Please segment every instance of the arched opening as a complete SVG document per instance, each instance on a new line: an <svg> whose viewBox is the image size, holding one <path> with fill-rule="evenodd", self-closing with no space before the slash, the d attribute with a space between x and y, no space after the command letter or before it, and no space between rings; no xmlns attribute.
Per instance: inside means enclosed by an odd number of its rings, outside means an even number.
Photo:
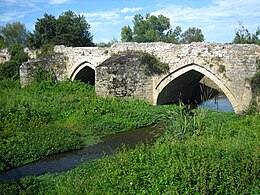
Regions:
<svg viewBox="0 0 260 195"><path fill-rule="evenodd" d="M197 105L210 99L214 97L218 94L222 94L227 97L227 105L231 105L231 110L234 111L233 107L234 108L237 104L237 102L233 95L228 89L221 81L221 80L212 73L205 68L194 64L191 64L179 69L174 72L170 74L161 81L156 88L158 92L157 100L157 104L170 104L182 102L186 104Z"/></svg>
<svg viewBox="0 0 260 195"><path fill-rule="evenodd" d="M79 80L87 84L94 85L95 83L95 71L94 67L87 63L82 63L84 64L79 65L72 74L71 78L72 82L74 80Z"/></svg>

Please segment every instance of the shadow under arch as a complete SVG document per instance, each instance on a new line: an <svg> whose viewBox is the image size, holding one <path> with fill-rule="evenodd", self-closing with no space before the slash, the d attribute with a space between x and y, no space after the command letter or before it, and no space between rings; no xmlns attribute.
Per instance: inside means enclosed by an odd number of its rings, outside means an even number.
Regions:
<svg viewBox="0 0 260 195"><path fill-rule="evenodd" d="M77 80L79 80L87 84L95 85L95 67L91 64L88 62L84 62L82 63L76 67L72 74L71 74L70 78L72 81Z"/></svg>
<svg viewBox="0 0 260 195"><path fill-rule="evenodd" d="M199 81L205 76L215 83L219 88L227 97L235 111L238 104L238 102L235 97L232 93L223 83L220 78L204 67L196 64L189 64L172 72L162 79L158 84L155 89L157 91L156 104L168 104L172 103L177 102L181 99L187 99L192 96L195 89L199 85Z"/></svg>

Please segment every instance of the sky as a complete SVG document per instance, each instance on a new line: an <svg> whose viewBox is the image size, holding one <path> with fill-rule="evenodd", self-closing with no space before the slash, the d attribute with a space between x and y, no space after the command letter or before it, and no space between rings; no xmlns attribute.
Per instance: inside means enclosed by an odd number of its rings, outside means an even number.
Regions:
<svg viewBox="0 0 260 195"><path fill-rule="evenodd" d="M143 16L148 13L158 16L160 13L170 19L172 28L180 25L184 32L189 27L196 27L201 29L206 42L214 42L227 43L232 42L240 23L252 33L255 33L256 29L260 26L260 0L0 0L0 26L6 25L7 23L20 22L24 23L26 27L29 31L33 31L37 18L42 18L45 13L53 15L57 17L66 11L71 10L77 14L84 15L86 20L91 26L90 31L93 36L94 43L108 42L114 39L120 41L121 37L120 35L122 27L128 25L133 28L133 16L137 14L142 14Z"/></svg>

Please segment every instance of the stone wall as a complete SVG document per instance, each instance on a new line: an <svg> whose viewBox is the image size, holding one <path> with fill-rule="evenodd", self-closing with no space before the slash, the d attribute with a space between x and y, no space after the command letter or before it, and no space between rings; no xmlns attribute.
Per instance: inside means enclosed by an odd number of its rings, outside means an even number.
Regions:
<svg viewBox="0 0 260 195"><path fill-rule="evenodd" d="M0 52L0 64L10 60L11 58L11 56L8 48L3 48L5 49L1 49ZM37 54L41 52L40 50L35 50L27 48L24 48L24 52L28 55L29 59L35 59L37 58Z"/></svg>
<svg viewBox="0 0 260 195"><path fill-rule="evenodd" d="M260 47L256 45L241 45L231 44L209 43L174 44L157 42L159 43L117 43L109 47L80 47L76 48L61 46L55 46L54 51L64 55L66 59L66 63L64 66L63 75L59 78L75 78L74 74L78 74L82 67L86 66L99 71L96 75L96 88L97 94L104 95L109 95L114 94L138 97L136 90L141 82L143 90L142 99L145 99L155 105L159 97L164 88L168 86L173 80L189 71L195 71L204 75L214 82L228 97L234 107L235 111L239 112L247 107L252 97L251 89L248 81L257 71L257 65L260 60ZM102 63L110 58L115 54L128 52L126 51L141 51L149 53L157 57L161 62L169 64L170 70L168 74L156 75L151 78L141 77L137 79L143 80L136 83L134 87L132 81L125 79L123 75L126 77L131 77L139 71L134 69L124 69L123 66L115 65L115 68L128 72L127 74L122 71L118 71L118 74L114 74L104 73L109 70L101 66ZM112 77L118 77L113 79L119 81L117 86L111 83L113 81ZM123 82L128 86L123 91ZM130 75L129 71L133 71Z"/></svg>
<svg viewBox="0 0 260 195"><path fill-rule="evenodd" d="M8 49L6 47L5 49L1 49L0 52L0 64L10 60L11 56Z"/></svg>
<svg viewBox="0 0 260 195"><path fill-rule="evenodd" d="M151 94L153 83L152 77L145 74L144 66L140 58L137 54L127 54L122 56L116 57L112 57L105 61L100 65L96 67L96 81L95 86L97 95L104 96L129 97L141 99L144 99L148 101L152 101L152 94Z"/></svg>
<svg viewBox="0 0 260 195"><path fill-rule="evenodd" d="M66 79L67 78L66 65L66 60L67 58L61 54L52 54L54 55L50 55L36 59L25 62L20 66L20 82L22 86L25 86L32 82L36 76L37 72L40 68L48 72L53 75L53 80L57 81L61 81Z"/></svg>

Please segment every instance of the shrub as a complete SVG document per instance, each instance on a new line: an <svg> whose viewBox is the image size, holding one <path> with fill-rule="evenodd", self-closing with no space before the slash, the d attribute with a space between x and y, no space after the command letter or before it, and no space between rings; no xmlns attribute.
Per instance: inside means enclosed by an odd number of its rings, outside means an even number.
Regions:
<svg viewBox="0 0 260 195"><path fill-rule="evenodd" d="M219 65L218 70L220 73L224 73L226 70L225 65Z"/></svg>
<svg viewBox="0 0 260 195"><path fill-rule="evenodd" d="M7 79L12 79L16 80L19 79L19 68L22 63L28 60L28 55L23 51L23 47L21 45L17 44L13 45L10 51L11 55L11 57L10 61L3 63L5 64L0 65L0 80Z"/></svg>
<svg viewBox="0 0 260 195"><path fill-rule="evenodd" d="M148 75L160 75L168 72L169 70L169 65L165 63L160 62L156 57L150 54L146 53L141 53L141 60L144 65L145 65L145 74Z"/></svg>

